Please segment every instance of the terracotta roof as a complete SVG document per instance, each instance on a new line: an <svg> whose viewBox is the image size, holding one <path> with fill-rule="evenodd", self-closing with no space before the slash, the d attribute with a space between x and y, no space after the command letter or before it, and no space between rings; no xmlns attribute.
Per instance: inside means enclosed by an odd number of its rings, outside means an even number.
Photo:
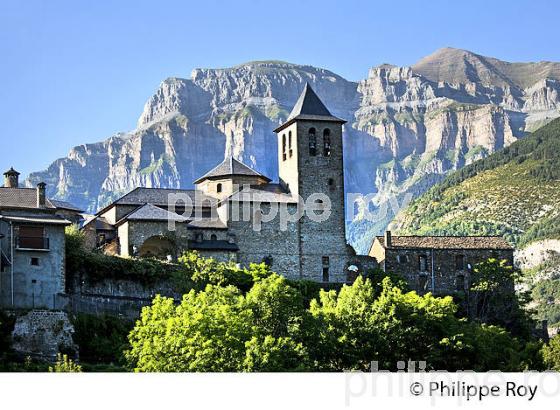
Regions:
<svg viewBox="0 0 560 410"><path fill-rule="evenodd" d="M292 123L296 120L303 120L326 121L345 123L346 121L332 115L307 82L304 88L292 110L286 122L273 131L277 132L281 130Z"/></svg>
<svg viewBox="0 0 560 410"><path fill-rule="evenodd" d="M218 178L232 176L251 176L261 178L270 181L270 179L230 156L221 163L201 177L194 181L195 184L199 183L206 179Z"/></svg>
<svg viewBox="0 0 560 410"><path fill-rule="evenodd" d="M33 208L37 209L37 193L35 188L20 188L0 187L0 208L27 208L25 209ZM56 208L48 198L46 202L45 208L50 209Z"/></svg>
<svg viewBox="0 0 560 410"><path fill-rule="evenodd" d="M514 248L502 237L498 236L397 236L393 235L391 239L392 244L391 248L442 249L485 249L510 250ZM384 236L377 236L376 238L384 248L385 244Z"/></svg>

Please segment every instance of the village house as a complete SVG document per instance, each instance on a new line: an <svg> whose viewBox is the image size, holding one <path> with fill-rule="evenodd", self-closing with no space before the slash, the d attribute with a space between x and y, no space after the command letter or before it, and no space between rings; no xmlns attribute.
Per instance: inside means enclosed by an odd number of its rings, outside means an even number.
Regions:
<svg viewBox="0 0 560 410"><path fill-rule="evenodd" d="M468 288L472 272L475 265L490 258L505 260L513 267L513 248L502 237L488 236L393 236L390 231L386 231L384 236L378 236L374 239L369 254L377 260L382 270L399 275L406 279L410 287L420 293L431 292L437 294L452 294L458 291L464 291Z"/></svg>
<svg viewBox="0 0 560 410"><path fill-rule="evenodd" d="M66 202L51 200L45 196L46 184L40 182L36 188L19 188L19 173L12 168L4 173L4 186L0 188L0 306L18 308L56 308L56 296L65 293L65 227L78 220L79 210Z"/></svg>
<svg viewBox="0 0 560 410"><path fill-rule="evenodd" d="M346 240L345 229L342 127L345 121L332 115L308 84L306 85L287 120L276 129L278 144L279 181L275 183L231 156L194 182L195 188L191 190L137 188L107 206L83 224L83 230L90 248L98 248L122 256L174 258L186 249L197 250L204 256L233 261L243 266L256 262L265 262L278 273L294 279L308 279L321 282L347 282L377 265L373 257L357 255ZM305 200L319 193L330 205L330 213L326 221L317 221L305 214L300 218L282 222L279 216L270 221L265 218L273 208L284 207L291 214L297 213L299 197ZM189 197L199 215L187 214L169 198L183 195ZM314 202L320 213L326 209L321 198ZM173 230L168 229L170 220L174 226ZM240 208L244 216L240 217Z"/></svg>

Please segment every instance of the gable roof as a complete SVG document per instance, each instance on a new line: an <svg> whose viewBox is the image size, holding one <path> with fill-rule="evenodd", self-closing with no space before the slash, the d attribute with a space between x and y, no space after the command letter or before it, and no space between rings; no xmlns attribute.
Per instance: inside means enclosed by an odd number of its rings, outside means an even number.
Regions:
<svg viewBox="0 0 560 410"><path fill-rule="evenodd" d="M224 161L211 170L201 177L194 181L195 184L199 183L206 179L218 178L232 176L248 176L257 177L265 180L269 183L270 179L249 167L231 156L224 159Z"/></svg>
<svg viewBox="0 0 560 410"><path fill-rule="evenodd" d="M235 192L227 198L225 200L233 202L250 202L273 203L291 203L298 204L298 198L289 193L281 184L270 184L256 185L252 185L248 187L244 187L238 191Z"/></svg>
<svg viewBox="0 0 560 410"><path fill-rule="evenodd" d="M0 187L0 207L11 208L40 209L55 209L55 207L49 199L46 199L45 208L37 208L37 192L35 188L20 188Z"/></svg>
<svg viewBox="0 0 560 410"><path fill-rule="evenodd" d="M168 221L183 222L187 222L188 219L178 214L166 210L149 203L148 203L130 213L125 216L119 221L115 225L119 225L126 221L130 220L147 221L160 221L164 222Z"/></svg>
<svg viewBox="0 0 560 410"><path fill-rule="evenodd" d="M424 249L482 249L505 250L513 250L513 248L503 237L497 236L393 236L391 238L391 248ZM384 236L377 236L376 239L386 249Z"/></svg>
<svg viewBox="0 0 560 410"><path fill-rule="evenodd" d="M68 210L73 211L80 213L84 211L68 202L60 200L56 200L50 199L50 202L58 209Z"/></svg>
<svg viewBox="0 0 560 410"><path fill-rule="evenodd" d="M292 123L297 120L308 120L325 121L345 123L346 121L332 115L308 83L307 82L304 88L292 110L285 123L281 125L273 131L278 132Z"/></svg>

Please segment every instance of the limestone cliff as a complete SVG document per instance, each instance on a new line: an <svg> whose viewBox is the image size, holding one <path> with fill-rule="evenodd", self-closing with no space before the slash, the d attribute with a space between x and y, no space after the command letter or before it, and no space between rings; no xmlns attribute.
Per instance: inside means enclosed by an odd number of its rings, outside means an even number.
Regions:
<svg viewBox="0 0 560 410"><path fill-rule="evenodd" d="M252 62L225 69L195 69L189 79L167 78L145 105L136 130L115 135L102 142L74 147L66 158L56 160L44 171L32 173L26 182L31 185L42 179L47 183L52 196L70 201L91 211L137 186L192 187L192 181L230 154L272 178L277 178L276 138L272 130L285 119L305 83L309 82L334 114L348 120L345 130L346 189L350 192L375 193L375 207L382 206L393 194L401 198L407 193L419 194L441 179L444 174L506 146L533 129L560 115L560 63L535 63L511 64L461 50L442 49L411 67L380 66L371 69L367 78L357 83L349 81L325 69L273 61ZM387 221L381 218L369 231L382 229Z"/></svg>

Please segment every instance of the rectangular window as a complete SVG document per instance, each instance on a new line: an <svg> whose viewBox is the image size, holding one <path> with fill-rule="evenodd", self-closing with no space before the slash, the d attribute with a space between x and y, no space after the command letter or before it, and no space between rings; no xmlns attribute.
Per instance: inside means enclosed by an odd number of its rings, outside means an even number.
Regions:
<svg viewBox="0 0 560 410"><path fill-rule="evenodd" d="M462 255L456 255L455 259L456 269L457 270L463 270L464 268L464 256Z"/></svg>
<svg viewBox="0 0 560 410"><path fill-rule="evenodd" d="M419 258L419 270L422 272L426 272L427 270L427 256L425 255L420 255Z"/></svg>
<svg viewBox="0 0 560 410"><path fill-rule="evenodd" d="M40 265L40 261L38 257L31 257L30 260L30 264L33 266L38 266Z"/></svg>
<svg viewBox="0 0 560 410"><path fill-rule="evenodd" d="M38 226L22 225L17 228L17 235L16 242L17 248L38 249L49 249L48 242L48 238L45 237L44 233L44 229L42 226Z"/></svg>
<svg viewBox="0 0 560 410"><path fill-rule="evenodd" d="M329 282L329 268L327 267L323 267L323 269L322 278L323 282Z"/></svg>

